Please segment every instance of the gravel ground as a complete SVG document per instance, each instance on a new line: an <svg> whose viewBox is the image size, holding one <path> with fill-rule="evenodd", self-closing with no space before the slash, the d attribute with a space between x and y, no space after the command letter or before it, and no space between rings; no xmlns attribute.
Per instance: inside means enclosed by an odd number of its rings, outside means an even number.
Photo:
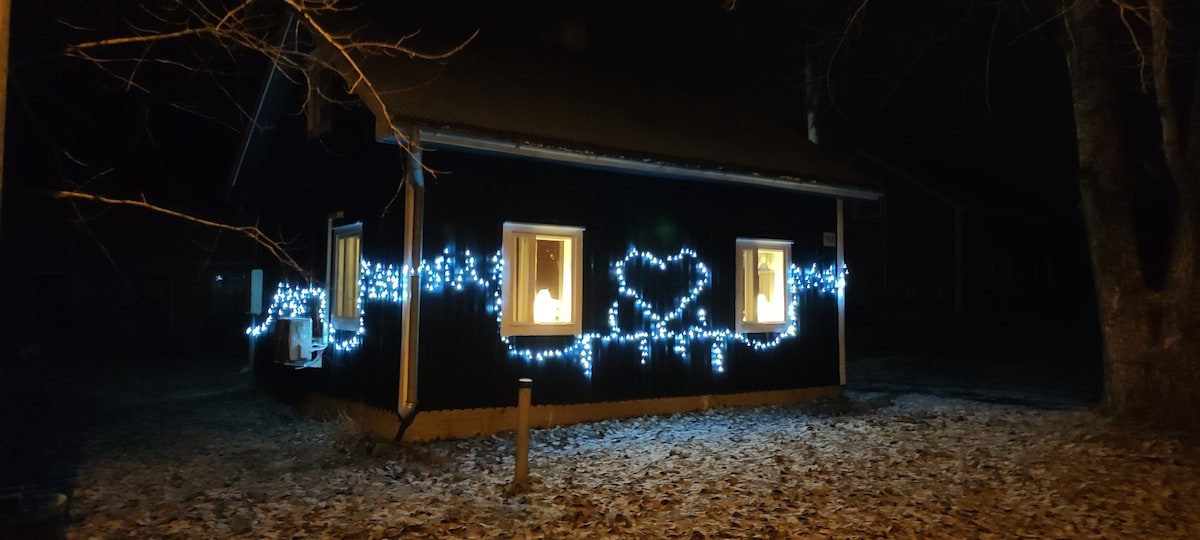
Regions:
<svg viewBox="0 0 1200 540"><path fill-rule="evenodd" d="M902 391L848 391L844 398L797 406L730 410L596 423L534 431L530 456L532 484L525 492L510 489L514 446L512 435L421 444L372 440L344 421L315 421L258 393L233 365L191 364L125 370L123 375L76 377L84 389L76 392L64 383L56 395L87 410L75 420L32 439L51 449L60 479L68 476L69 516L60 534L68 538L400 538L412 537L516 538L753 538L1022 538L1197 537L1200 533L1200 450L1194 440L1138 427L1120 426L1077 407L1040 408Z"/></svg>

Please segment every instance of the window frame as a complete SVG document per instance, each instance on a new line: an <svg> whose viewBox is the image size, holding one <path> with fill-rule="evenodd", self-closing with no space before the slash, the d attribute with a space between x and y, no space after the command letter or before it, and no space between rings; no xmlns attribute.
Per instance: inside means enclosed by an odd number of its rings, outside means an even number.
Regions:
<svg viewBox="0 0 1200 540"><path fill-rule="evenodd" d="M357 331L361 325L361 316L359 300L360 291L362 248L362 222L358 222L331 228L329 251L327 255L329 259L330 276L328 306L330 323L334 330ZM353 269L353 284L342 282L347 273L341 268L342 258L340 253L344 241L351 238L356 239L357 255ZM352 313L349 317L343 310L343 294L349 291L353 291Z"/></svg>
<svg viewBox="0 0 1200 540"><path fill-rule="evenodd" d="M791 251L793 242L789 240L750 238L737 238L735 244L735 265L736 269L735 284L735 332L740 333L781 333L791 324L791 293L788 283L788 274L792 266ZM757 266L758 252L762 249L783 250L783 287L785 304L783 322L759 322L756 308L752 311L754 315L753 320L744 320L747 309L746 268L743 263L745 251L753 250L755 254L755 266ZM752 305L757 300L749 300Z"/></svg>
<svg viewBox="0 0 1200 540"><path fill-rule="evenodd" d="M582 334L583 262L583 227L509 222L504 222L503 227L502 254L506 270L502 289L500 337L519 336L577 336ZM560 237L570 239L570 268L563 271L564 275L570 275L571 319L565 322L537 322L516 320L515 301L519 269L534 265L535 253L530 252L525 262L517 261L517 243L520 236L535 237L539 236Z"/></svg>

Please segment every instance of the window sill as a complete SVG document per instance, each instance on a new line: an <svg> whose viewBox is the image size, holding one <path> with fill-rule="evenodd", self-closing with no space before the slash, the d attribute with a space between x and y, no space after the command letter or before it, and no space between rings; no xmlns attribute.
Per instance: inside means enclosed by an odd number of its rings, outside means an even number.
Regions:
<svg viewBox="0 0 1200 540"><path fill-rule="evenodd" d="M501 330L501 337L547 336L577 336L582 334L581 324L569 323L543 323L541 324L503 324Z"/></svg>

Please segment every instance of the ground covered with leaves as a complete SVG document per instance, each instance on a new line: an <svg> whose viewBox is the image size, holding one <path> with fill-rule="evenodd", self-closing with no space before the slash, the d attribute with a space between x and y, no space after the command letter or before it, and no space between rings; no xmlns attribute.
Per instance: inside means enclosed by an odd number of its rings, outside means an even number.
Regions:
<svg viewBox="0 0 1200 540"><path fill-rule="evenodd" d="M228 377L113 380L92 384L93 420L79 430L67 538L393 538L416 537L499 538L825 538L1195 537L1200 534L1200 451L1193 442L1167 433L1118 425L1085 410L1050 410L913 393L849 391L843 399L796 406L730 410L596 423L534 431L530 451L532 484L525 492L510 489L515 444L512 435L420 444L373 440L347 422L310 420L260 393L233 371Z"/></svg>

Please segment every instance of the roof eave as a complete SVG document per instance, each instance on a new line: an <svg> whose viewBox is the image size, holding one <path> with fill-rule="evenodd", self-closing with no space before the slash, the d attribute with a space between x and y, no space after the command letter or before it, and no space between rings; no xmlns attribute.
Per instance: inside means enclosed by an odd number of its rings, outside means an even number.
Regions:
<svg viewBox="0 0 1200 540"><path fill-rule="evenodd" d="M834 184L828 182L686 166L654 160L638 159L594 153L565 147L551 147L539 144L518 142L443 129L419 128L419 143L425 147L443 147L530 158L614 171L668 178L714 181L779 189L853 199L876 200L882 198L882 192L866 188ZM394 144L399 142L391 135L382 135L379 141Z"/></svg>

